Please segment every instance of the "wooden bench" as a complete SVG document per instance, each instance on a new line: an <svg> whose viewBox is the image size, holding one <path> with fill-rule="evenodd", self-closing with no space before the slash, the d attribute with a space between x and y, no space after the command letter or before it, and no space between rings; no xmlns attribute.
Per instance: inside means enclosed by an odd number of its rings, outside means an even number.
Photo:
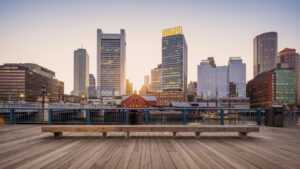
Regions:
<svg viewBox="0 0 300 169"><path fill-rule="evenodd" d="M259 132L259 126L237 125L51 125L47 126L42 126L41 128L42 132L52 132L55 137L63 136L63 132L95 132L102 133L105 138L108 132L124 132L126 137L130 137L130 132L172 132L174 137L179 132L194 132L197 137L203 132L238 132L240 136L247 136L247 133L252 132Z"/></svg>

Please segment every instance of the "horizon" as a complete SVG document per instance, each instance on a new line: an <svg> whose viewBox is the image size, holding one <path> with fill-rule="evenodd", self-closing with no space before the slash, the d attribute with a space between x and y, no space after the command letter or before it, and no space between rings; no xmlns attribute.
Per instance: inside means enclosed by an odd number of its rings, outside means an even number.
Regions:
<svg viewBox="0 0 300 169"><path fill-rule="evenodd" d="M96 32L99 27L105 33L118 33L120 29L125 29L127 46L126 47L126 77L134 84L134 90L139 90L144 81L144 75L149 75L151 70L161 63L161 41L163 29L181 25L187 42L188 50L188 82L197 80L197 66L200 62L208 57L213 56L218 66L226 65L230 57L240 56L246 64L246 80L249 81L253 76L253 39L258 35L265 32L276 31L278 35L278 52L285 48L295 48L299 54L300 46L300 39L296 36L299 32L300 22L296 19L300 17L300 13L297 9L300 5L300 1L294 0L281 1L275 0L271 2L266 0L246 2L235 0L223 1L188 1L184 3L176 0L171 5L166 1L143 2L125 1L112 1L108 2L94 1L62 1L2 1L0 8L0 18L2 22L0 33L0 50L1 64L8 63L36 63L55 72L57 78L65 83L65 93L70 93L73 89L73 51L82 47L86 49L90 57L90 71L96 78ZM155 12L155 10L164 11L166 13Z"/></svg>

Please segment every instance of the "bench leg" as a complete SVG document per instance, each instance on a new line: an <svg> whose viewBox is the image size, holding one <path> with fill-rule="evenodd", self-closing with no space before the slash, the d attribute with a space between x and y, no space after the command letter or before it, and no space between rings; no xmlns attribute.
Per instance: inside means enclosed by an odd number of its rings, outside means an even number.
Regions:
<svg viewBox="0 0 300 169"><path fill-rule="evenodd" d="M53 133L55 138L61 137L63 134L62 132L55 132Z"/></svg>
<svg viewBox="0 0 300 169"><path fill-rule="evenodd" d="M173 137L175 137L177 133L178 132L173 132Z"/></svg>
<svg viewBox="0 0 300 169"><path fill-rule="evenodd" d="M198 139L200 136L200 132L195 132L195 135Z"/></svg>
<svg viewBox="0 0 300 169"><path fill-rule="evenodd" d="M239 132L239 136L242 137L247 137L247 132Z"/></svg>
<svg viewBox="0 0 300 169"><path fill-rule="evenodd" d="M107 133L105 132L103 132L102 135L103 137L107 137Z"/></svg>
<svg viewBox="0 0 300 169"><path fill-rule="evenodd" d="M130 132L126 131L128 132L125 132L125 138L129 138L130 136Z"/></svg>

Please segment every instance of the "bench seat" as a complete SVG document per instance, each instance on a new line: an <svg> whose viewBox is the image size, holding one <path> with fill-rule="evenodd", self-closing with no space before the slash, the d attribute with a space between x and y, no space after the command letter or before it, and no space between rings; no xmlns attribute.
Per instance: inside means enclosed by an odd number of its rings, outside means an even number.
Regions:
<svg viewBox="0 0 300 169"><path fill-rule="evenodd" d="M239 125L49 125L47 126L42 126L41 128L42 132L52 132L55 137L62 136L62 132L96 132L103 133L103 136L106 136L108 132L123 132L127 135L124 136L129 136L131 132L172 132L174 136L179 132L194 132L197 137L203 132L238 132L242 136L246 136L250 132L259 132L259 126Z"/></svg>

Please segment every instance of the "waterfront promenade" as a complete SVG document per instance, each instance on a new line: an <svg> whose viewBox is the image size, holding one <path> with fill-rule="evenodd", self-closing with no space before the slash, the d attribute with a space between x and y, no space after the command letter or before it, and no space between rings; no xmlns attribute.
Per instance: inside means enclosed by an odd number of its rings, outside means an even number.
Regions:
<svg viewBox="0 0 300 169"><path fill-rule="evenodd" d="M195 169L193 168L214 169L223 168L230 169L235 168L239 169L248 168L264 168L275 169L279 168L286 169L291 168L300 169L300 127L288 128L281 128L261 127L259 133L250 133L248 138L239 138L236 133L203 133L199 139L194 138L194 133L178 133L178 137L174 138L170 133L133 133L131 138L124 139L123 133L113 133L114 137L109 137L103 138L99 133L65 133L63 138L54 139L51 133L41 133L41 125L5 125L0 128L0 168L21 168L26 169L45 168L98 168L117 169L121 168L136 169L138 168L143 169Z"/></svg>

